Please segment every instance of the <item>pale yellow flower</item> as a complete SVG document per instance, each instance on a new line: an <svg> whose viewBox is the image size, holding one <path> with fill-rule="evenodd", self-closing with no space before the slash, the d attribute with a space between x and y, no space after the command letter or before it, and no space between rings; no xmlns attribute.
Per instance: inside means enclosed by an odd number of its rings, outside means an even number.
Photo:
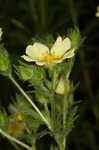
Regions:
<svg viewBox="0 0 99 150"><path fill-rule="evenodd" d="M96 18L97 17L99 17L99 6L97 6Z"/></svg>
<svg viewBox="0 0 99 150"><path fill-rule="evenodd" d="M54 44L51 49L50 51L49 48L45 45L41 43L37 42L36 42L32 45L28 45L26 49L26 55L21 56L27 61L30 62L34 62L38 65L42 66L43 65L54 64L62 62L65 59L70 58L74 56L74 52L75 50L73 47L70 51L69 49L71 48L71 42L69 38L67 36L63 41L62 37L59 36Z"/></svg>
<svg viewBox="0 0 99 150"><path fill-rule="evenodd" d="M58 85L55 91L58 95L59 94L63 95L65 92L65 82L62 76L59 81Z"/></svg>

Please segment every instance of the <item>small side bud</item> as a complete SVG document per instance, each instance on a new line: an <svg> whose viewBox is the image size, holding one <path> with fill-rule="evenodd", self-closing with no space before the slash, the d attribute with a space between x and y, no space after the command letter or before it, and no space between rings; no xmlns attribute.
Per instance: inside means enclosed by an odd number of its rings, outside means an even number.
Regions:
<svg viewBox="0 0 99 150"><path fill-rule="evenodd" d="M59 94L63 95L65 92L65 83L63 77L61 77L59 81L58 85L56 89L56 93Z"/></svg>
<svg viewBox="0 0 99 150"><path fill-rule="evenodd" d="M64 95L66 91L67 94L70 90L70 85L69 80L65 80L63 76L60 78L60 79L55 92L58 94L63 95Z"/></svg>

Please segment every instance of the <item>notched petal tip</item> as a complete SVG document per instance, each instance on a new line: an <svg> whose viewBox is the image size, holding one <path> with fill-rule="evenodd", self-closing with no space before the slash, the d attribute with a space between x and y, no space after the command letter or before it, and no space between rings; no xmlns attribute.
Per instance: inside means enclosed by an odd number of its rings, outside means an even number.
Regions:
<svg viewBox="0 0 99 150"><path fill-rule="evenodd" d="M71 41L67 36L63 41L63 46L64 44L67 50L71 48Z"/></svg>

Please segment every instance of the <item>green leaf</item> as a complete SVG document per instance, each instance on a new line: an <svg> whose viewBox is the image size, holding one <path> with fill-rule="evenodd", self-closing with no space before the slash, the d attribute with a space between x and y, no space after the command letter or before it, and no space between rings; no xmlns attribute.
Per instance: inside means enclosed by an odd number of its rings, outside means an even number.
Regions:
<svg viewBox="0 0 99 150"><path fill-rule="evenodd" d="M38 85L39 86L43 80L44 80L46 76L45 71L43 68L36 66L34 66L33 69L33 77L32 77L30 81L29 79L30 85L31 86L37 86Z"/></svg>
<svg viewBox="0 0 99 150"><path fill-rule="evenodd" d="M74 31L73 29L69 29L68 32L68 36L71 40L72 46L73 48L78 49L78 48L80 45L81 38L79 29L76 27L75 27Z"/></svg>
<svg viewBox="0 0 99 150"><path fill-rule="evenodd" d="M21 79L25 81L31 79L33 76L33 70L34 66L33 65L29 65L24 63L20 61L19 62L19 66L15 66L14 64L14 66L16 70L16 74L18 74L18 75Z"/></svg>
<svg viewBox="0 0 99 150"><path fill-rule="evenodd" d="M10 62L9 58L8 53L4 47L3 45L4 44L0 45L0 74L7 76L9 76L10 73L11 75L11 69Z"/></svg>
<svg viewBox="0 0 99 150"><path fill-rule="evenodd" d="M68 114L67 125L66 132L66 136L71 132L74 127L74 122L77 120L78 116L77 112L78 110L78 106L73 107L75 108L71 108L70 112Z"/></svg>
<svg viewBox="0 0 99 150"><path fill-rule="evenodd" d="M9 119L6 111L5 110L4 108L3 111L0 111L0 128L5 129L7 128L9 121Z"/></svg>
<svg viewBox="0 0 99 150"><path fill-rule="evenodd" d="M33 117L33 119L41 121L43 124L43 121L39 114L36 112L31 108L29 108L25 106L21 106L19 107L21 111L22 111L28 115L32 117Z"/></svg>

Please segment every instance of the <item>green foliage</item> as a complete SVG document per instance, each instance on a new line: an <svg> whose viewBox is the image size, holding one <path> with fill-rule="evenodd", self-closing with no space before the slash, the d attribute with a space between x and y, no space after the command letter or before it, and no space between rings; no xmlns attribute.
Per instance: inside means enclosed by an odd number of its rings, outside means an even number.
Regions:
<svg viewBox="0 0 99 150"><path fill-rule="evenodd" d="M76 50L80 45L81 41L81 37L79 29L76 27L74 30L70 29L68 31L68 36L70 37L72 44L72 48L73 46Z"/></svg>
<svg viewBox="0 0 99 150"><path fill-rule="evenodd" d="M8 55L8 53L4 47L2 43L0 46L0 74L7 76L11 73L11 69L10 62Z"/></svg>
<svg viewBox="0 0 99 150"><path fill-rule="evenodd" d="M3 111L0 111L0 128L5 129L3 130L7 129L9 121L9 117L8 119L6 110L3 109Z"/></svg>
<svg viewBox="0 0 99 150"><path fill-rule="evenodd" d="M75 126L74 124L75 122L78 118L78 113L77 115L78 109L78 107L76 105L73 109L72 106L68 116L67 121L67 127L66 132L66 136L68 136L68 135L72 130Z"/></svg>
<svg viewBox="0 0 99 150"><path fill-rule="evenodd" d="M40 85L40 83L44 80L45 76L45 72L44 69L37 66L33 66L33 76L29 82L30 84L30 86L36 86Z"/></svg>
<svg viewBox="0 0 99 150"><path fill-rule="evenodd" d="M70 82L69 77L70 73L72 69L73 63L73 58L70 58L67 62L64 60L60 63L52 65L50 63L44 66L39 66L35 64L32 64L21 61L20 62L19 60L17 65L13 65L15 70L14 71L18 76L26 85L27 92L24 91L18 83L17 83L12 74L8 76L9 78L19 90L22 94L16 94L16 98L13 98L13 103L9 105L8 109L10 113L8 125L6 129L6 133L0 132L10 140L12 140L11 136L12 137L16 138L30 144L31 148L27 147L28 146L23 146L30 150L30 149L35 147L36 145L35 144L37 140L38 139L48 134L54 138L57 144L57 147L55 147L51 146L51 149L56 149L65 150L65 144L66 146L65 139L66 141L68 135L72 130L74 126L75 121L77 118L77 107L73 105L73 91L74 93L73 84ZM60 83L60 82L61 77L63 80L63 86L64 90L61 96L60 93L56 92L56 89ZM50 46L52 46L53 38L52 36L48 36L44 39L46 39L46 43ZM76 34L78 34L74 31L71 32L72 42L78 43L78 39L76 38ZM34 42L38 42L38 39L34 38L32 38L32 45L33 43ZM5 116L4 120L5 119L9 116L1 114L1 116ZM60 89L61 91L61 87L60 85ZM25 144L21 144L19 145L23 145ZM8 58L8 53L7 56ZM41 130L43 131L38 131ZM11 137L8 136L10 135Z"/></svg>
<svg viewBox="0 0 99 150"><path fill-rule="evenodd" d="M18 66L14 66L16 70L16 72L20 78L24 81L31 79L33 75L33 65L29 65L24 63L20 61L19 60L19 65Z"/></svg>
<svg viewBox="0 0 99 150"><path fill-rule="evenodd" d="M72 74L69 78L75 83L79 81L80 85L69 97L69 108L72 104L73 96L75 92L75 99L82 99L83 101L79 109L80 115L77 126L72 132L68 140L68 144L67 149L80 150L92 149L97 150L99 149L98 141L97 137L99 129L99 108L98 110L99 104L99 88L97 83L99 76L98 68L99 64L99 50L98 52L99 46L99 19L95 17L96 9L97 5L98 5L97 1L89 0L86 1L82 0L75 0L77 1L69 0L39 0L39 2L36 0L28 0L30 1L24 0L19 1L13 0L8 1L0 0L0 25L3 29L4 33L0 39L5 43L5 46L9 52L11 60L16 61L16 55L21 56L23 52L28 40L33 36L37 34L40 35L41 39L47 34L52 33L56 38L56 34L60 32L60 34L65 35L67 29L75 26L79 26L80 30L83 35L87 37L85 42L82 44L83 41L81 36L77 46L75 42L78 39L73 37L74 43L75 47L81 45L82 45L79 52L79 57L77 57L76 61L73 68L71 67ZM0 101L2 105L7 106L10 99L9 94L11 93L13 96L15 90L10 84L8 80L5 79L4 81L2 77L0 79L0 86L1 92L0 97ZM35 97L32 98L37 103L40 108L43 108L43 104L40 103L39 104L34 95L37 94L43 94L48 98L49 93L44 86L36 87L34 92L34 86L27 88L28 83L27 82L22 86ZM56 111L60 111L64 109L62 105L63 101L63 96L56 94L54 95ZM51 90L52 84L51 77L49 78L47 73L47 80L43 82L47 89ZM0 140L0 149L14 149L14 147L8 147L5 140L4 143ZM44 149L42 145L45 145L45 141L41 141L40 149ZM48 145L46 143L45 149L48 149ZM74 101L73 104L77 104L79 102ZM70 73L66 76L69 77ZM21 78L20 74L19 76L20 80ZM39 144L37 140L37 145ZM64 70L67 72L67 69ZM44 138L47 139L47 136ZM4 72L2 72L4 76ZM47 44L47 42L44 43ZM0 66L1 69L1 63ZM50 105L49 108L50 111Z"/></svg>

